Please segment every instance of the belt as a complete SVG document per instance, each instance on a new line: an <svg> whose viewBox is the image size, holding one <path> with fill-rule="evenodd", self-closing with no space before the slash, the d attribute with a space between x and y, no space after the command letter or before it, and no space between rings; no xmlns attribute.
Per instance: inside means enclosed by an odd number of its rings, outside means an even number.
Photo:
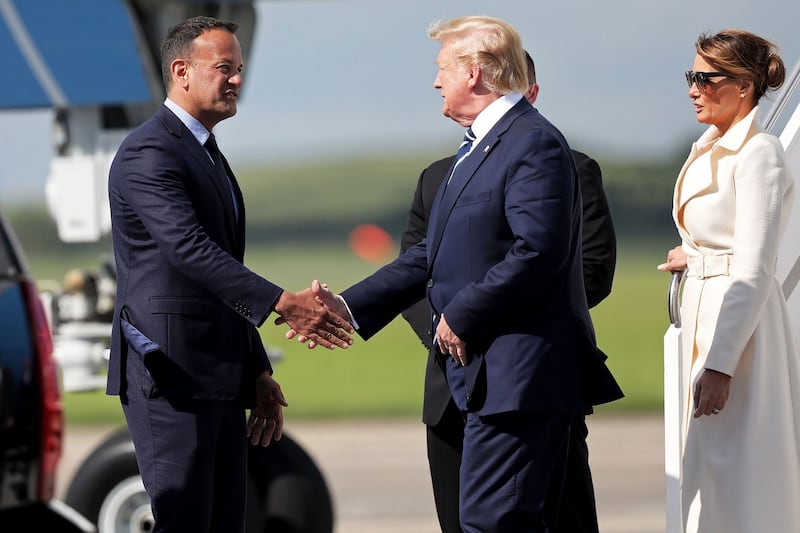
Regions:
<svg viewBox="0 0 800 533"><path fill-rule="evenodd" d="M719 276L726 276L730 274L730 270L733 260L733 254L725 254L721 255L711 255L689 256L687 259L687 272L689 276L695 277L703 279Z"/></svg>

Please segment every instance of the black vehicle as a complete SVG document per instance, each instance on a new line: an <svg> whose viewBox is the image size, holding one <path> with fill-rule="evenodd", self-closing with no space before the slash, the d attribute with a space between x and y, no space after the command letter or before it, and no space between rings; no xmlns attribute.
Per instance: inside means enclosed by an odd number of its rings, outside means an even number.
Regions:
<svg viewBox="0 0 800 533"><path fill-rule="evenodd" d="M96 531L95 527L64 503L54 499L55 481L58 463L61 458L64 426L58 375L48 323L35 282L29 276L25 261L11 228L0 213L0 523L7 525L18 524L21 528L69 533Z"/></svg>

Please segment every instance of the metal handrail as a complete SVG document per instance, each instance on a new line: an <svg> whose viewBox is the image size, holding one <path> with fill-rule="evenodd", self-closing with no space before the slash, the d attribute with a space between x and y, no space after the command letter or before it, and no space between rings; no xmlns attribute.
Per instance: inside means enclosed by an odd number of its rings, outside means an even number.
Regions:
<svg viewBox="0 0 800 533"><path fill-rule="evenodd" d="M680 328L680 294L681 284L685 271L682 270L673 272L668 291L668 311L670 323L676 327Z"/></svg>
<svg viewBox="0 0 800 533"><path fill-rule="evenodd" d="M765 118L763 125L764 129L768 132L773 133L778 117L781 115L784 108L800 85L800 60L795 67L783 89L779 94L775 103L770 110L769 114Z"/></svg>

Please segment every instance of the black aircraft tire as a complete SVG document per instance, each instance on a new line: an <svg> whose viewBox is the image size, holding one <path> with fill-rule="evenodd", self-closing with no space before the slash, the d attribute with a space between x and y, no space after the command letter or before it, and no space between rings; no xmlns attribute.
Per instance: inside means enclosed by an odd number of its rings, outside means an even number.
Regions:
<svg viewBox="0 0 800 533"><path fill-rule="evenodd" d="M128 531L146 530L152 526L152 515L149 509L149 499L144 491L141 481L132 443L126 428L121 428L113 433L96 448L89 455L79 467L70 483L66 493L65 502L97 526L105 533L113 533L122 526L122 522L135 526Z"/></svg>
<svg viewBox="0 0 800 533"><path fill-rule="evenodd" d="M281 440L273 442L267 448L251 446L249 450L249 502L254 500L262 505L260 518L261 528L254 531L248 529L248 533L332 533L334 526L333 503L324 477L310 456L288 435L284 434Z"/></svg>

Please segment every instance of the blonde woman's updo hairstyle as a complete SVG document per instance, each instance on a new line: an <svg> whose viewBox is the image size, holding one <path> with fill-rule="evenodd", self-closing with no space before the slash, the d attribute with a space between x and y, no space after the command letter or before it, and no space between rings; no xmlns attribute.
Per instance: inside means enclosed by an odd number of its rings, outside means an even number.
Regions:
<svg viewBox="0 0 800 533"><path fill-rule="evenodd" d="M695 45L698 54L708 63L733 78L751 81L754 88L754 98L756 103L768 91L777 89L783 84L786 73L784 63L778 53L777 47L770 41L746 31L735 29L727 29L713 35L702 34L698 39Z"/></svg>

